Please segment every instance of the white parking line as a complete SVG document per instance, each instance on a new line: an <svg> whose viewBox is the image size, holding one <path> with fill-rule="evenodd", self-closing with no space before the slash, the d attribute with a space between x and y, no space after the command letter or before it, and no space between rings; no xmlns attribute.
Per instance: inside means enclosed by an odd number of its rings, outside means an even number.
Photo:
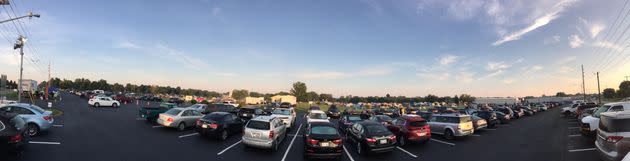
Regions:
<svg viewBox="0 0 630 161"><path fill-rule="evenodd" d="M578 137L583 135L578 134L576 135L568 135L568 137Z"/></svg>
<svg viewBox="0 0 630 161"><path fill-rule="evenodd" d="M153 128L161 128L165 126L157 125L152 127Z"/></svg>
<svg viewBox="0 0 630 161"><path fill-rule="evenodd" d="M598 149L594 148L588 148L586 149L581 149L569 150L569 152L574 152L589 151L593 151Z"/></svg>
<svg viewBox="0 0 630 161"><path fill-rule="evenodd" d="M228 150L233 147L236 146L236 145L241 143L242 141L243 140L239 140L239 141L235 143L223 150L216 154L219 155L220 155Z"/></svg>
<svg viewBox="0 0 630 161"><path fill-rule="evenodd" d="M344 145L343 148L346 153L348 157L351 161L354 161L353 157L352 157Z"/></svg>
<svg viewBox="0 0 630 161"><path fill-rule="evenodd" d="M39 144L54 145L59 145L62 143L56 142L47 142L33 141L29 141L30 144Z"/></svg>
<svg viewBox="0 0 630 161"><path fill-rule="evenodd" d="M63 127L63 125L51 125L54 127Z"/></svg>
<svg viewBox="0 0 630 161"><path fill-rule="evenodd" d="M415 158L417 158L419 157L415 155L397 146L396 148L402 151Z"/></svg>
<svg viewBox="0 0 630 161"><path fill-rule="evenodd" d="M282 159L282 161L285 161L286 157L292 146L292 145L297 137L297 136L296 134L293 138ZM297 132L298 134L302 126L302 124L300 124L298 130L297 128Z"/></svg>
<svg viewBox="0 0 630 161"><path fill-rule="evenodd" d="M179 138L189 137L192 136L199 135L199 133L194 133L190 134L184 135L179 136Z"/></svg>
<svg viewBox="0 0 630 161"><path fill-rule="evenodd" d="M451 143L439 140L434 139L430 139L431 141L435 141L441 143L453 146L455 146L455 144L453 143Z"/></svg>

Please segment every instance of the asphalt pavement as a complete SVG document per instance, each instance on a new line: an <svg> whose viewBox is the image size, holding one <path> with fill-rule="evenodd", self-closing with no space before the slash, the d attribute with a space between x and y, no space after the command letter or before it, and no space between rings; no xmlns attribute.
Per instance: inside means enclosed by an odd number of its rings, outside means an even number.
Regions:
<svg viewBox="0 0 630 161"><path fill-rule="evenodd" d="M32 138L31 142L21 156L1 156L0 160L31 161L110 161L114 160L145 161L165 161L224 160L247 161L296 161L305 160L302 156L304 143L303 136L305 121L303 117L298 118L294 127L277 151L246 148L240 141L241 135L230 136L227 140L221 141L201 136L191 129L180 131L150 123L138 118L139 105L132 103L123 105L119 108L102 107L96 108L88 106L87 100L68 94L61 94L62 100L53 104L53 108L61 109L65 113L55 118L55 127L43 135ZM424 144L412 144L397 148L390 153L363 156L356 153L356 148L345 143L343 161L438 160L502 161L599 161L593 139L579 135L577 120L563 118L556 108L530 117L519 119L498 127L477 132L472 136L447 141L439 135L433 135L432 140ZM44 102L37 102L44 107ZM146 105L146 101L138 104Z"/></svg>

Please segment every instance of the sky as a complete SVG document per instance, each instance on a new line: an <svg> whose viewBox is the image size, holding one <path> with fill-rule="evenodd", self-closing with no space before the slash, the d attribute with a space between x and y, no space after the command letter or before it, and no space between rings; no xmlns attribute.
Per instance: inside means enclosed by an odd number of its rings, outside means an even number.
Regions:
<svg viewBox="0 0 630 161"><path fill-rule="evenodd" d="M558 92L577 93L581 91L581 72L580 65L584 65L586 90L590 93L597 92L596 72L600 72L601 88L616 88L630 72L629 54L626 50L630 33L624 32L630 24L630 17L622 16L630 10L630 4L624 8L625 0L596 1L592 0L320 0L198 0L176 1L114 0L104 1L63 0L51 1L13 0L11 5L0 8L0 18L16 17L11 11L23 16L28 9L41 14L41 18L23 19L16 23L2 23L0 28L4 41L0 39L0 73L8 75L9 79L17 80L19 67L19 55L12 44L19 34L27 35L27 46L25 50L25 78L43 80L48 78L47 66L50 62L52 77L71 79L83 77L93 80L104 79L109 82L157 85L210 90L224 92L239 89L268 93L290 90L292 82L301 81L306 83L309 91L332 94L336 97L343 95L368 96L400 95L411 96L471 94L478 97L503 96L521 97L526 96L554 95Z"/></svg>

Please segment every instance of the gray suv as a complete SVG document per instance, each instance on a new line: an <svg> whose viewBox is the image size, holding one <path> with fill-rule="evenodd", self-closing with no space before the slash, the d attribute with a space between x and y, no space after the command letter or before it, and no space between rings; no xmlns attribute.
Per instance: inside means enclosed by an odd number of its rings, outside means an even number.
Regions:
<svg viewBox="0 0 630 161"><path fill-rule="evenodd" d="M620 161L630 150L630 125L630 111L624 111L622 112L606 112L601 114L598 131L597 132L597 139L595 143L598 149L600 154L604 160L616 161Z"/></svg>
<svg viewBox="0 0 630 161"><path fill-rule="evenodd" d="M445 139L451 140L457 137L472 135L474 133L474 129L471 117L470 115L458 114L435 114L431 116L428 122L432 134L433 133L443 135Z"/></svg>
<svg viewBox="0 0 630 161"><path fill-rule="evenodd" d="M242 138L243 143L248 147L255 147L260 148L271 149L277 151L278 147L286 137L287 133L287 128L283 121L279 117L265 116L258 116L248 121L244 128L244 132Z"/></svg>

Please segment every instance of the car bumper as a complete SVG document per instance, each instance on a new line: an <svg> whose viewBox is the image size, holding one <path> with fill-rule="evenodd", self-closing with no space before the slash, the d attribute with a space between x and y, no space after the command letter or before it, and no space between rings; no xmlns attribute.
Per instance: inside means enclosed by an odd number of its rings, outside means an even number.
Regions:
<svg viewBox="0 0 630 161"><path fill-rule="evenodd" d="M53 125L54 121L44 121L42 122L38 122L38 125L41 131L48 131Z"/></svg>
<svg viewBox="0 0 630 161"><path fill-rule="evenodd" d="M469 130L457 131L456 131L454 135L455 136L459 137L462 136L466 136L470 135L474 133L474 130L472 129Z"/></svg>
<svg viewBox="0 0 630 161"><path fill-rule="evenodd" d="M198 126L195 126L195 131L202 135L211 136L213 137L220 136L222 131L224 130L216 129L206 128L202 128Z"/></svg>
<svg viewBox="0 0 630 161"><path fill-rule="evenodd" d="M414 136L407 138L407 141L416 142L422 142L430 139L431 137L430 133L428 134L423 135L425 136Z"/></svg>
<svg viewBox="0 0 630 161"><path fill-rule="evenodd" d="M595 144L597 148L602 160L611 161L619 161L625 156L618 155L620 154L616 151L607 152L596 142Z"/></svg>
<svg viewBox="0 0 630 161"><path fill-rule="evenodd" d="M175 123L171 122L167 122L160 119L157 119L157 123L160 125L167 127L176 127L172 125Z"/></svg>
<svg viewBox="0 0 630 161"><path fill-rule="evenodd" d="M253 147L259 148L270 149L273 147L273 141L270 141L256 140L244 137L243 136L242 141L243 143L248 146Z"/></svg>
<svg viewBox="0 0 630 161"><path fill-rule="evenodd" d="M394 150L395 146L391 145L393 146L384 147L374 148L370 147L368 150L369 152L376 153L381 153L390 152Z"/></svg>
<svg viewBox="0 0 630 161"><path fill-rule="evenodd" d="M329 148L325 149L312 148L306 147L304 152L305 156L310 157L308 158L325 159L337 158L341 157L342 153L342 147Z"/></svg>

